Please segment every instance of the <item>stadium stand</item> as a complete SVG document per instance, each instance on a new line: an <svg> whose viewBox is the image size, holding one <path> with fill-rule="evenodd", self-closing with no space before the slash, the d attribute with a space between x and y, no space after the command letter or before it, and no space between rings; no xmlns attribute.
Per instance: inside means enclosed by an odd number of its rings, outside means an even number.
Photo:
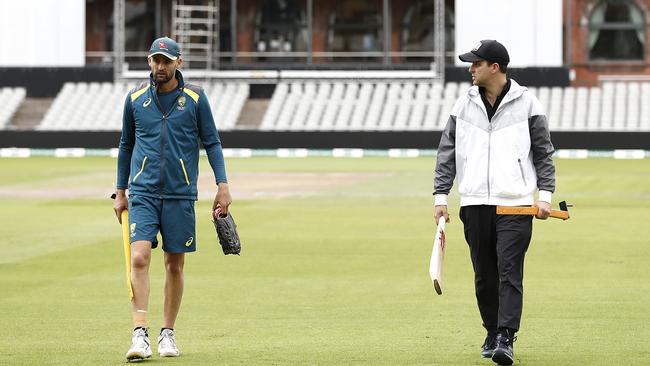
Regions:
<svg viewBox="0 0 650 366"><path fill-rule="evenodd" d="M443 87L439 84L407 82L351 82L279 83L261 125L261 130L278 131L359 131L429 131L442 130L457 98L469 88L469 83L448 82ZM600 87L530 87L529 91L537 96L547 114L551 131L650 131L650 83L628 82L606 82Z"/></svg>
<svg viewBox="0 0 650 366"><path fill-rule="evenodd" d="M650 131L650 83L644 83L640 85L640 95L639 120L639 130Z"/></svg>
<svg viewBox="0 0 650 366"><path fill-rule="evenodd" d="M122 83L86 83L82 82L76 83L69 82L64 85L38 127L37 130L52 130L57 131L64 130L87 131L121 131L123 105L125 97L129 90L135 87L135 83L128 84ZM205 92L210 102L217 127L221 130L229 130L233 129L249 93L249 85L245 83L216 83L205 84Z"/></svg>
<svg viewBox="0 0 650 366"><path fill-rule="evenodd" d="M3 103L0 103L0 130L6 129L8 124L10 123L13 116L25 98L26 94L26 89L18 87L16 88L5 87L0 89L0 99Z"/></svg>
<svg viewBox="0 0 650 366"><path fill-rule="evenodd" d="M213 117L217 126L220 130L231 130L234 128L245 102L248 98L250 89L249 84L245 83L211 83L206 86L205 91L213 111Z"/></svg>
<svg viewBox="0 0 650 366"><path fill-rule="evenodd" d="M424 82L378 82L349 80L345 81L278 82L258 129L264 131L432 131L443 130L456 99L470 87L469 83L448 82L444 85ZM551 131L650 131L650 82L607 82L600 87L530 87L529 91L537 96L547 113ZM39 125L37 130L116 131L121 130L121 114L125 95L136 84L112 83L79 83L65 83ZM237 129L237 122L250 93L250 85L245 82L215 82L205 84L205 92L209 99L218 129L225 131ZM25 89L2 88L0 96L7 102L0 108L0 128L3 128L25 96Z"/></svg>

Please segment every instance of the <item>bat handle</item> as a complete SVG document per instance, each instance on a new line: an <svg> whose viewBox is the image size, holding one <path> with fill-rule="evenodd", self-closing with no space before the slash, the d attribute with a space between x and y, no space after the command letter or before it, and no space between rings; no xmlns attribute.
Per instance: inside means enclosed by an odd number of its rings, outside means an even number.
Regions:
<svg viewBox="0 0 650 366"><path fill-rule="evenodd" d="M568 211L555 210L551 210L550 217L557 218L565 220L569 219L569 215Z"/></svg>
<svg viewBox="0 0 650 366"><path fill-rule="evenodd" d="M134 299L133 289L131 281L131 261L129 227L128 210L124 209L121 213L122 231L123 246L125 263L126 273L126 279L130 300Z"/></svg>

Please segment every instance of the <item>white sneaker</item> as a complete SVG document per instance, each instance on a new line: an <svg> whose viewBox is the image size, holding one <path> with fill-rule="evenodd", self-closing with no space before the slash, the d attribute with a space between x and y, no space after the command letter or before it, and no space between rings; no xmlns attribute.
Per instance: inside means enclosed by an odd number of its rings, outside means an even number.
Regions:
<svg viewBox="0 0 650 366"><path fill-rule="evenodd" d="M150 346L150 342L148 336L146 332L143 328L138 328L133 331L132 340L132 344L126 354L127 362L135 361L139 361L143 360L152 356L152 351Z"/></svg>
<svg viewBox="0 0 650 366"><path fill-rule="evenodd" d="M176 345L174 331L170 329L164 329L158 338L158 352L161 357L179 357L180 353Z"/></svg>

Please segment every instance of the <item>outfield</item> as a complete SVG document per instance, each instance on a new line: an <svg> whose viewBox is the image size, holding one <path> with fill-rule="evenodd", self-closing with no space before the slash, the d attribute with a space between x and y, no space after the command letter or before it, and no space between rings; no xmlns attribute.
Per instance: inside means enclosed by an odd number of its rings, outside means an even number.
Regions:
<svg viewBox="0 0 650 366"><path fill-rule="evenodd" d="M477 356L484 336L474 298L471 267L458 214L456 194L452 199L445 268L445 295L435 296L427 273L434 229L431 193L435 158L394 159L377 157L358 159L314 158L295 159L255 158L227 160L234 202L232 208L243 244L242 257L224 256L219 250L209 216L210 192L198 204L198 253L187 258L185 298L177 324L177 339L183 355L178 359L154 359L144 364L227 365L493 365ZM24 159L0 159L0 290L0 365L121 365L130 342L131 324L124 274L120 230L108 199L114 179L115 159L98 157L60 159L39 157ZM650 275L648 269L650 254L650 160L557 160L558 188L555 197L574 204L571 221L537 221L526 264L524 317L515 347L516 365L637 365L650 363ZM154 334L161 324L162 258L158 249L153 257L150 321ZM202 173L210 172L203 157Z"/></svg>

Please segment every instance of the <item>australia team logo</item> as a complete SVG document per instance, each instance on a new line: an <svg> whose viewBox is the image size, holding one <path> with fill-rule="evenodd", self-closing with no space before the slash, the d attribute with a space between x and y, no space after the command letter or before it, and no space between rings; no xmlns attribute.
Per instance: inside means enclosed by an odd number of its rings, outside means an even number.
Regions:
<svg viewBox="0 0 650 366"><path fill-rule="evenodd" d="M178 99L178 110L183 111L185 108L186 104L186 100L185 96L180 96Z"/></svg>

